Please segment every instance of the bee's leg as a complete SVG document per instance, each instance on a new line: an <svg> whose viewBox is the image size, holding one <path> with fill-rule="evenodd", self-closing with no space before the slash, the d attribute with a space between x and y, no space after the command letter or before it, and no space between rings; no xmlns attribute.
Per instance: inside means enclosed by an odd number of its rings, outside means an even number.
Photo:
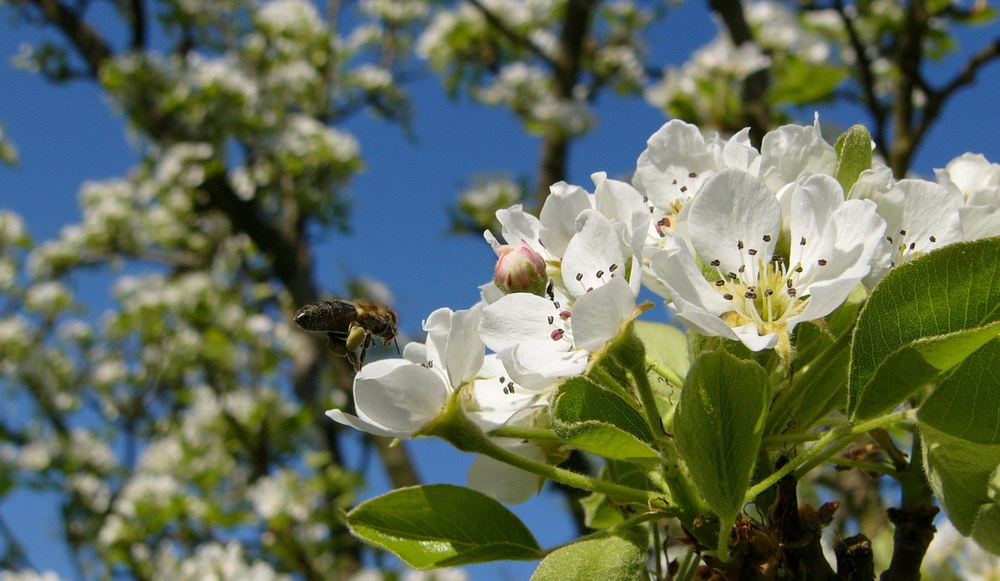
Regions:
<svg viewBox="0 0 1000 581"><path fill-rule="evenodd" d="M363 327L352 323L348 330L348 332L345 341L346 348L350 351L354 352L363 344L368 333Z"/></svg>
<svg viewBox="0 0 1000 581"><path fill-rule="evenodd" d="M373 343L372 335L366 333L364 342L361 348L360 355L360 363L359 368L364 365L366 357L367 352L370 347Z"/></svg>
<svg viewBox="0 0 1000 581"><path fill-rule="evenodd" d="M354 363L355 371L359 371L364 362L367 349L371 341L371 336L365 328L359 325L352 324L349 329L345 342L345 346L350 355L348 358ZM361 351L360 357L357 356L357 352L360 347Z"/></svg>
<svg viewBox="0 0 1000 581"><path fill-rule="evenodd" d="M347 349L345 339L342 335L330 332L327 333L328 338L327 345L329 351L338 356L350 359L350 353Z"/></svg>

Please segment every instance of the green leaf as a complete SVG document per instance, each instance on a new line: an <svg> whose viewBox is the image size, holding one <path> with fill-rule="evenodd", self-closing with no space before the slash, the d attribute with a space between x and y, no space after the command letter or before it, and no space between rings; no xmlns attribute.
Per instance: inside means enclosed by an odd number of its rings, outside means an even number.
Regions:
<svg viewBox="0 0 1000 581"><path fill-rule="evenodd" d="M674 420L674 433L681 457L686 464L696 487L712 510L724 521L730 521L740 509L750 480L761 439L768 400L768 385L766 373L761 366L751 361L740 360L723 351L706 352L696 360L687 377Z"/></svg>
<svg viewBox="0 0 1000 581"><path fill-rule="evenodd" d="M766 434L773 435L788 432L806 432L833 410L843 407L846 402L847 371L849 358L849 337L845 335L839 340L831 345L810 363L802 372L795 375L790 387L776 398L767 416Z"/></svg>
<svg viewBox="0 0 1000 581"><path fill-rule="evenodd" d="M775 82L768 93L769 100L773 103L780 104L802 104L822 99L832 93L847 76L846 68L838 66L810 63L790 55L779 71L775 71Z"/></svg>
<svg viewBox="0 0 1000 581"><path fill-rule="evenodd" d="M578 541L553 551L544 559L531 577L531 581L584 581L599 580L622 581L637 581L646 579L647 534L645 528L633 527L617 535Z"/></svg>
<svg viewBox="0 0 1000 581"><path fill-rule="evenodd" d="M553 431L562 439L583 450L609 458L622 459L656 458L658 454L649 444L654 439L645 420L635 408L619 396L601 387L586 377L574 377L563 383L559 388L553 400L551 411Z"/></svg>
<svg viewBox="0 0 1000 581"><path fill-rule="evenodd" d="M635 332L645 345L647 357L658 362L681 378L685 377L690 367L690 362L688 357L687 338L684 332L676 327L666 324L647 321L635 321Z"/></svg>
<svg viewBox="0 0 1000 581"><path fill-rule="evenodd" d="M592 529L603 529L624 521L626 517L621 504L612 501L603 493L594 492L579 501L584 511L585 524ZM611 481L638 489L652 489L653 485L642 469L635 464L623 461L607 460L600 474L601 479Z"/></svg>
<svg viewBox="0 0 1000 581"><path fill-rule="evenodd" d="M531 533L516 516L495 500L473 490L453 485L439 484L398 489L360 504L347 514L347 522L353 533L364 541L392 552L409 565L417 569L429 569L498 560L534 560L542 557L541 550Z"/></svg>
<svg viewBox="0 0 1000 581"><path fill-rule="evenodd" d="M839 159L836 171L836 177L844 189L845 194L850 191L863 171L871 169L872 165L872 141L870 133L863 125L854 125L837 140L836 147Z"/></svg>
<svg viewBox="0 0 1000 581"><path fill-rule="evenodd" d="M1000 521L996 517L999 499L990 496L991 482L1000 464L1000 373L1000 340L995 339L973 353L946 378L920 408L918 415L924 448L925 466L931 486L956 529L966 536L974 533L984 546L1000 547ZM990 516L984 519L983 512L989 510Z"/></svg>
<svg viewBox="0 0 1000 581"><path fill-rule="evenodd" d="M860 313L851 348L848 411L852 419L866 419L894 408L920 387L933 381L941 372L951 368L1000 332L997 321L1000 316L1000 279L994 275L1000 268L1000 237L954 244L893 269L876 288Z"/></svg>

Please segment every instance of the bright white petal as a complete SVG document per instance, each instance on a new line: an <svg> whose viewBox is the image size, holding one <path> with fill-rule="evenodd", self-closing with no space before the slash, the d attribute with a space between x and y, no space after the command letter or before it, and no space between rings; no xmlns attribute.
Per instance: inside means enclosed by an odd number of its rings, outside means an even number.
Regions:
<svg viewBox="0 0 1000 581"><path fill-rule="evenodd" d="M759 335L757 327L754 323L741 326L733 328L733 330L744 345L752 351L759 351L774 348L778 341L778 333L771 333L764 335Z"/></svg>
<svg viewBox="0 0 1000 581"><path fill-rule="evenodd" d="M720 260L722 272L737 272L742 267L746 269L745 279L755 279L760 260L768 261L780 235L781 223L781 209L773 193L759 180L741 170L725 170L706 182L699 195L689 203L688 226L691 241L699 257L706 263L716 260Z"/></svg>
<svg viewBox="0 0 1000 581"><path fill-rule="evenodd" d="M481 319L481 308L468 309L454 312L448 337L448 350L444 362L451 385L457 387L476 374L482 366L485 347L480 338L478 332Z"/></svg>
<svg viewBox="0 0 1000 581"><path fill-rule="evenodd" d="M563 322L558 318L559 312L550 300L528 293L513 293L484 308L479 330L481 339L492 350L498 353L519 345L530 345L534 348L540 347L545 351L567 350L571 347L567 341L552 339L552 333ZM551 323L547 320L550 316L554 318Z"/></svg>
<svg viewBox="0 0 1000 581"><path fill-rule="evenodd" d="M383 427L361 419L356 416L346 413L338 409L327 410L326 415L334 421L376 436L395 438L408 438L412 435L413 431L404 431L404 432L388 430Z"/></svg>
<svg viewBox="0 0 1000 581"><path fill-rule="evenodd" d="M592 288L597 288L616 277L623 275L627 265L618 233L610 220L595 210L587 210L578 217L578 232L570 241L566 248L561 268L564 286L574 296L581 296Z"/></svg>
<svg viewBox="0 0 1000 581"><path fill-rule="evenodd" d="M786 321L788 331L791 332L798 323L818 319L831 313L843 303L857 285L863 276L827 280L813 284L809 289L809 299L804 310L797 315L789 317Z"/></svg>
<svg viewBox="0 0 1000 581"><path fill-rule="evenodd" d="M900 180L888 193L877 197L878 211L888 224L886 236L891 237L895 248L905 247L904 258L919 253L925 253L963 239L960 217L956 204L946 189L935 183L913 179Z"/></svg>
<svg viewBox="0 0 1000 581"><path fill-rule="evenodd" d="M607 173L599 172L590 175L595 185L595 197L596 207L603 215L627 224L631 223L633 214L649 214L648 206L643 202L641 194L629 184L618 180L607 179Z"/></svg>
<svg viewBox="0 0 1000 581"><path fill-rule="evenodd" d="M1000 235L1000 206L979 206L967 205L959 208L962 227L965 240L975 240Z"/></svg>
<svg viewBox="0 0 1000 581"><path fill-rule="evenodd" d="M745 171L753 175L758 175L760 167L760 154L751 144L749 136L750 128L745 128L732 136L725 144L723 148L723 156L726 167Z"/></svg>
<svg viewBox="0 0 1000 581"><path fill-rule="evenodd" d="M437 416L450 393L443 377L436 371L423 366L405 363L374 377L366 375L364 370L356 376L354 387L355 406L360 419L383 427L394 432L412 434Z"/></svg>
<svg viewBox="0 0 1000 581"><path fill-rule="evenodd" d="M741 340L737 333L719 317L700 310L678 310L675 317L687 327L694 330L703 335L710 336L719 336L734 340Z"/></svg>
<svg viewBox="0 0 1000 581"><path fill-rule="evenodd" d="M569 377L582 374L586 367L590 355L587 351L580 349L565 351L547 350L526 344L516 346L507 354L501 353L501 358L505 359L505 364L513 377L526 389L538 391L541 381L534 378L549 378ZM509 356L511 363L506 365Z"/></svg>
<svg viewBox="0 0 1000 581"><path fill-rule="evenodd" d="M501 502L509 504L518 504L528 500L541 489L542 479L536 475L484 456L478 456L470 467L467 477L468 486ZM493 440L500 446L514 453L538 462L545 463L544 453L534 444L506 438Z"/></svg>
<svg viewBox="0 0 1000 581"><path fill-rule="evenodd" d="M632 180L633 185L659 208L668 208L676 199L689 199L699 191L704 181L712 175L721 165L721 154L716 147L707 144L699 129L695 126L678 120L672 120L664 125L648 139L646 149L640 154Z"/></svg>
<svg viewBox="0 0 1000 581"><path fill-rule="evenodd" d="M501 225L501 235L508 244L517 244L520 240L524 240L534 248L538 241L541 229L541 224L537 218L531 214L524 212L521 205L514 205L509 208L498 210L496 216Z"/></svg>
<svg viewBox="0 0 1000 581"><path fill-rule="evenodd" d="M812 126L787 125L767 133L762 140L761 153L760 176L771 190L776 192L787 183L794 182L804 173L819 173L832 174L836 171L837 157L835 149L822 138L817 118Z"/></svg>
<svg viewBox="0 0 1000 581"><path fill-rule="evenodd" d="M668 294L675 303L678 311L696 310L705 312L715 317L732 310L731 304L725 300L705 278L683 241L673 234L668 234L667 239L669 247L653 255L650 260L650 268L668 290Z"/></svg>
<svg viewBox="0 0 1000 581"><path fill-rule="evenodd" d="M576 218L580 213L593 207L593 202L589 194L580 187L560 182L550 187L550 194L546 199L540 214L540 221L542 228L539 236L546 250L553 256L562 256L568 243L576 233Z"/></svg>
<svg viewBox="0 0 1000 581"><path fill-rule="evenodd" d="M591 351L597 350L607 341L616 335L623 320L635 311L635 297L627 283L621 278L616 278L601 287L597 288L581 297L573 304L572 315L573 335L574 343L577 347Z"/></svg>

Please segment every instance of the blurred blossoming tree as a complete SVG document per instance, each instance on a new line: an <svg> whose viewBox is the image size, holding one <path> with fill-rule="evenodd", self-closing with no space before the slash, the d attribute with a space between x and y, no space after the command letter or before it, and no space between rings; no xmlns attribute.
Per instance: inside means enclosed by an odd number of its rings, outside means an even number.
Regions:
<svg viewBox="0 0 1000 581"><path fill-rule="evenodd" d="M869 225L868 235L928 222L896 198L952 200L954 221L938 223L939 245L995 235L1000 169L974 155L942 163L937 183L905 181L913 157L948 101L1000 55L1000 37L979 48L953 71L935 70L936 62L953 51L962 26L992 23L996 14L987 3L857 1L797 2L711 0L720 32L681 66L667 66L649 38L672 28L671 4L588 0L431 2L419 0L364 0L360 2L135 0L110 2L114 17L91 18L98 1L6 0L0 10L23 26L51 27L53 40L26 49L15 61L54 82L95 82L130 123L141 160L126 176L81 186L82 219L51 240L34 241L17 214L0 210L0 384L18 408L0 423L3 494L26 488L57 494L62 512L61 533L82 578L201 579L211 571L226 579L347 579L361 571L368 547L350 534L343 512L353 506L362 477L343 465L342 427L325 416L397 436L411 436L430 416L408 431L352 415L353 369L328 352L323 338L296 330L290 320L297 307L323 299L312 254L315 232L348 227L351 178L363 167L363 144L339 127L354 114L372 112L407 129L412 114L406 82L430 70L450 93L509 110L540 140L537 171L523 180L477 178L451 210L456 231L483 231L501 256L527 256L529 289L506 288L479 311L433 313L425 325L429 340L398 360L370 362L356 384L379 390L393 373L440 395L435 413L460 386L479 382L477 422L502 425L527 407L540 408L564 378L580 374L632 313L639 282L674 302L679 318L692 328L777 354L768 371L789 370L797 311L769 327L740 328L714 320L718 302L683 282L714 258L711 237L674 237L676 221L723 230L713 213L727 191L746 191L770 212L754 233L777 237L787 213L771 195L791 183L808 192L842 190L831 221ZM596 101L640 94L668 116L726 136L715 142L677 120L653 136L630 185L595 174L596 194L608 205L576 212L589 194L564 182L570 148L597 122ZM884 165L840 172L844 143L834 148L811 125L767 134L807 108L830 102L852 102L862 107ZM861 281L869 286L911 255L903 245L895 258L879 255L874 238L838 238L858 253L831 278L807 272L813 301L829 308L802 321L829 315ZM843 478L823 474L807 485L836 491L843 507L836 518L857 518L863 530L886 530L887 516L876 486L856 469ZM74 297L72 278L84 270L121 265L113 311L96 319ZM419 484L406 448L372 435L369 443L396 488ZM15 571L31 567L13 530L0 525L3 567ZM540 225L560 231L563 247L530 247L533 216L515 203L542 211ZM580 270L579 287L549 288L537 278L553 263ZM575 323L540 338L508 323L546 317ZM887 464L903 472L909 456L879 432ZM507 441L503 458L559 456ZM514 393L519 396L496 401L482 391L485 377ZM17 151L0 126L0 162L17 163ZM907 579L906 549L897 546L892 578ZM576 515L582 530L599 526L593 503ZM576 452L564 461L578 472L601 469ZM340 293L379 300L384 293L370 284ZM629 216L636 205L656 218L646 230ZM742 272L723 282L752 294ZM502 497L496 482L481 476L477 487ZM430 367L445 360L455 365L442 380ZM813 161L814 182L798 182L800 170ZM802 333L842 333L835 322ZM464 329L477 343L444 340ZM934 530L916 525L915 538Z"/></svg>

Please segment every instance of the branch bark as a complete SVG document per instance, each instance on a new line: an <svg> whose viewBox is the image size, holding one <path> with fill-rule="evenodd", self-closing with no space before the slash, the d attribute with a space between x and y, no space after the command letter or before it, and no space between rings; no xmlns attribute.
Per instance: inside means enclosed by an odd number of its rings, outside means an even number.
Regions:
<svg viewBox="0 0 1000 581"><path fill-rule="evenodd" d="M594 10L599 0L567 0L566 13L555 59L548 62L552 68L552 73L554 96L561 101L571 101L580 74L584 43L589 33ZM541 150L537 184L535 193L536 207L541 208L549 193L550 185L566 179L570 142L570 137L559 128L548 132L544 135Z"/></svg>
<svg viewBox="0 0 1000 581"><path fill-rule="evenodd" d="M769 70L765 68L750 75L744 82L742 98L744 107L744 124L751 128L751 140L758 148L764 135L771 125L771 110L766 95L770 80ZM738 47L746 43L755 43L752 32L746 19L741 0L709 0L709 7L721 17L726 26L733 44Z"/></svg>

